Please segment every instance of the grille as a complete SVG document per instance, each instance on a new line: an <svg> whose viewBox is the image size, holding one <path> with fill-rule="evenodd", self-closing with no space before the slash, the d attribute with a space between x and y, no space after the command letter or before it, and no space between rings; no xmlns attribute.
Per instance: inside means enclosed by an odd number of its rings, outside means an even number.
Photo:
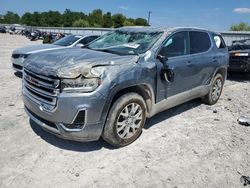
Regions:
<svg viewBox="0 0 250 188"><path fill-rule="evenodd" d="M19 70L22 70L22 66L14 64L13 63L13 67Z"/></svg>
<svg viewBox="0 0 250 188"><path fill-rule="evenodd" d="M48 77L42 76L32 72L25 69L23 73L23 79L25 92L28 97L39 103L43 105L49 105L48 109L51 110L56 106L57 102L57 97L59 93L59 79Z"/></svg>
<svg viewBox="0 0 250 188"><path fill-rule="evenodd" d="M238 65L239 66L241 64L246 64L250 59L250 57L246 56L230 56L230 65Z"/></svg>

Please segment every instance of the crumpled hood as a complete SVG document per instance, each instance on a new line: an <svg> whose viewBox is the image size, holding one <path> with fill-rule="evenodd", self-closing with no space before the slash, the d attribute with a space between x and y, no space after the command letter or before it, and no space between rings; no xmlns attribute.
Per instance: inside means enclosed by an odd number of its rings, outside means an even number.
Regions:
<svg viewBox="0 0 250 188"><path fill-rule="evenodd" d="M30 54L44 51L58 49L63 48L63 46L56 45L50 44L41 44L39 45L30 45L20 48L17 49L13 51L13 54Z"/></svg>
<svg viewBox="0 0 250 188"><path fill-rule="evenodd" d="M137 55L133 55L121 56L114 54L98 51L88 49L76 48L71 48L69 49L64 49L38 53L30 56L25 60L24 65L25 69L27 69L31 71L41 75L58 77L65 78L75 78L82 74L86 74L92 67L99 66L113 66L123 64L137 63L139 57Z"/></svg>

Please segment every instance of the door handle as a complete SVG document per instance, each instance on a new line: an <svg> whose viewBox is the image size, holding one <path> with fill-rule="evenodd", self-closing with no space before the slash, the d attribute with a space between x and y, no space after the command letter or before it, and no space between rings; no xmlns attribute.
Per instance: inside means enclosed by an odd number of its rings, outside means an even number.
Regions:
<svg viewBox="0 0 250 188"><path fill-rule="evenodd" d="M188 67L189 65L189 67L193 65L190 60L189 62L188 60L187 65Z"/></svg>
<svg viewBox="0 0 250 188"><path fill-rule="evenodd" d="M218 57L213 57L213 63L217 63L218 61Z"/></svg>

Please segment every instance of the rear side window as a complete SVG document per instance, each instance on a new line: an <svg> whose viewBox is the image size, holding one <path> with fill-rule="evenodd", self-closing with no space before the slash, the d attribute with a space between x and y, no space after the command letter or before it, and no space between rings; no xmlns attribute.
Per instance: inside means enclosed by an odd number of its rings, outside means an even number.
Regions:
<svg viewBox="0 0 250 188"><path fill-rule="evenodd" d="M208 34L208 33L205 32L191 31L189 35L190 35L190 53L193 54L200 53L208 51L211 46L211 43L210 38Z"/></svg>
<svg viewBox="0 0 250 188"><path fill-rule="evenodd" d="M97 38L99 37L97 36L88 36L90 37L86 37L79 42L80 43L84 45L87 45L88 44Z"/></svg>
<svg viewBox="0 0 250 188"><path fill-rule="evenodd" d="M213 34L213 39L218 49L222 49L226 48L225 42L224 42L223 38L219 35Z"/></svg>

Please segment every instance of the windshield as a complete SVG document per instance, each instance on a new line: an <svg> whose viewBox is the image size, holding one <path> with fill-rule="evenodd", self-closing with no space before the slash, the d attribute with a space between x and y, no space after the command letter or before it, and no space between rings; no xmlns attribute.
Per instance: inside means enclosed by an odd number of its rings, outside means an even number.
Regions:
<svg viewBox="0 0 250 188"><path fill-rule="evenodd" d="M64 37L58 40L53 43L54 45L65 46L69 46L73 44L75 42L81 38L81 36L70 35L65 37Z"/></svg>
<svg viewBox="0 0 250 188"><path fill-rule="evenodd" d="M158 40L162 33L163 32L154 32L150 33L142 32L134 32L114 31L116 32L111 32L102 36L93 42L88 45L88 48L95 50L103 51L107 52L114 53L121 55L131 55L144 53Z"/></svg>
<svg viewBox="0 0 250 188"><path fill-rule="evenodd" d="M230 46L230 50L245 50L250 49L250 39L245 39L247 40L234 41L231 47Z"/></svg>

